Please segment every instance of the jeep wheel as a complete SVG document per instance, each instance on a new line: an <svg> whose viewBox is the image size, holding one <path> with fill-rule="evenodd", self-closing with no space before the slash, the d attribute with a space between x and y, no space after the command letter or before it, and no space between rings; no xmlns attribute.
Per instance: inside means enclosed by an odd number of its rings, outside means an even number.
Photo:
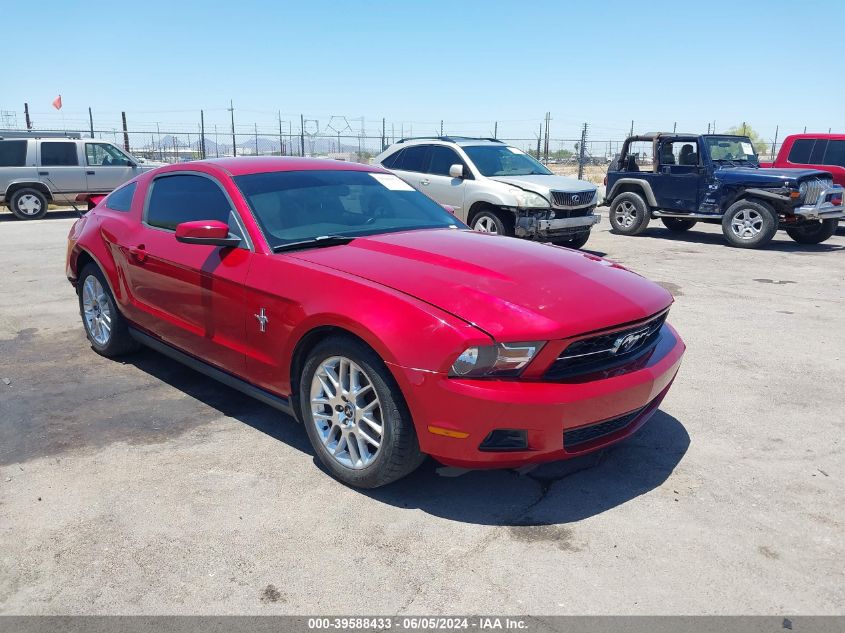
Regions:
<svg viewBox="0 0 845 633"><path fill-rule="evenodd" d="M671 231L676 232L684 232L689 230L695 226L697 222L694 220L689 220L678 218L660 218L665 227Z"/></svg>
<svg viewBox="0 0 845 633"><path fill-rule="evenodd" d="M590 231L587 231L566 239L558 239L552 240L552 243L556 245L573 249L580 249L586 244L590 236Z"/></svg>
<svg viewBox="0 0 845 633"><path fill-rule="evenodd" d="M650 211L645 201L639 194L632 192L625 192L615 197L611 205L609 217L614 232L625 235L637 235L647 228L650 218Z"/></svg>
<svg viewBox="0 0 845 633"><path fill-rule="evenodd" d="M802 244L818 244L823 242L830 238L836 231L838 223L837 219L822 220L824 221L806 222L786 229L787 234L795 241Z"/></svg>
<svg viewBox="0 0 845 633"><path fill-rule="evenodd" d="M474 216L471 227L474 231L486 233L491 233L512 236L513 232L509 227L509 223L498 213L494 211L484 210Z"/></svg>
<svg viewBox="0 0 845 633"><path fill-rule="evenodd" d="M29 188L23 188L14 192L11 197L9 203L12 213L19 219L25 220L40 219L47 213L48 207L48 203L46 198L43 193L35 189Z"/></svg>
<svg viewBox="0 0 845 633"><path fill-rule="evenodd" d="M733 246L744 248L759 248L769 243L774 236L778 228L778 218L776 212L767 202L743 199L736 202L728 208L722 219L723 236Z"/></svg>

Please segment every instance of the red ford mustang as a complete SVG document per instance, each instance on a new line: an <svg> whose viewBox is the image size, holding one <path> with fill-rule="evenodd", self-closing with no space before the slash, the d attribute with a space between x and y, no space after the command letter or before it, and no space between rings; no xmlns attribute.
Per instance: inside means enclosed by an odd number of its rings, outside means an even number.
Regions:
<svg viewBox="0 0 845 633"><path fill-rule="evenodd" d="M405 476L429 454L445 464L467 467L508 467L580 455L616 442L635 432L656 410L678 371L685 345L665 319L673 298L661 287L602 258L554 246L470 231L449 212L386 171L363 165L311 159L237 158L168 166L146 173L116 190L73 226L69 236L67 276L76 287L85 331L95 351L110 358L146 345L293 415L303 423L317 456L338 479L355 486L376 487Z"/></svg>

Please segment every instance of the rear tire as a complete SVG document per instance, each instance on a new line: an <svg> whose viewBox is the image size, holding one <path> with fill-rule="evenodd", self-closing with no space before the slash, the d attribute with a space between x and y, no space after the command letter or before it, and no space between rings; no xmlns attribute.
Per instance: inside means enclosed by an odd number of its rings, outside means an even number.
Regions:
<svg viewBox="0 0 845 633"><path fill-rule="evenodd" d="M733 246L743 248L761 248L770 242L778 230L778 217L772 206L765 202L758 200L743 199L736 202L729 207L722 218L722 227L724 238Z"/></svg>
<svg viewBox="0 0 845 633"><path fill-rule="evenodd" d="M650 210L644 199L639 194L632 192L626 192L616 196L611 204L609 215L610 222L614 232L624 235L637 235L646 229L650 220Z"/></svg>
<svg viewBox="0 0 845 633"><path fill-rule="evenodd" d="M660 218L665 227L671 231L676 232L684 232L689 230L695 226L697 222L696 220L690 220L678 218Z"/></svg>
<svg viewBox="0 0 845 633"><path fill-rule="evenodd" d="M398 385L380 357L366 345L352 338L337 336L321 341L308 355L300 379L300 412L310 441L319 460L334 477L348 485L361 488L376 488L397 480L412 472L424 461L425 455L420 451L415 428L406 404Z"/></svg>
<svg viewBox="0 0 845 633"><path fill-rule="evenodd" d="M31 188L22 188L14 192L10 198L9 203L10 209L17 219L27 220L31 220L43 218L46 214L48 209L48 202L46 197L41 191Z"/></svg>
<svg viewBox="0 0 845 633"><path fill-rule="evenodd" d="M512 218L506 218L503 213L491 210L483 210L473 217L471 226L474 231L487 233L491 233L509 236L514 235Z"/></svg>
<svg viewBox="0 0 845 633"><path fill-rule="evenodd" d="M823 242L833 236L837 229L838 219L829 219L824 221L807 222L786 229L787 234L797 243L806 244L818 244Z"/></svg>
<svg viewBox="0 0 845 633"><path fill-rule="evenodd" d="M574 237L566 239L561 239L553 240L552 243L558 246L561 246L573 249L580 249L586 244L590 236L591 231L586 231L585 233L578 234Z"/></svg>
<svg viewBox="0 0 845 633"><path fill-rule="evenodd" d="M93 350L104 357L111 358L135 351L140 347L139 343L129 335L128 324L118 309L117 304L103 273L95 264L88 264L80 274L77 289L80 311L85 331Z"/></svg>

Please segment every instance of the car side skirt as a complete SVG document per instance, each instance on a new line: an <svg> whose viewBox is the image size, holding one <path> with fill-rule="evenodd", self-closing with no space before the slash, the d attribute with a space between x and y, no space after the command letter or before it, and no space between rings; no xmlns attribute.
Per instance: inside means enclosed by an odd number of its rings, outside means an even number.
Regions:
<svg viewBox="0 0 845 633"><path fill-rule="evenodd" d="M183 352L168 344L144 333L130 326L129 332L132 337L140 343L211 378L260 401L298 420L289 398L282 397L265 390L217 368L203 361Z"/></svg>

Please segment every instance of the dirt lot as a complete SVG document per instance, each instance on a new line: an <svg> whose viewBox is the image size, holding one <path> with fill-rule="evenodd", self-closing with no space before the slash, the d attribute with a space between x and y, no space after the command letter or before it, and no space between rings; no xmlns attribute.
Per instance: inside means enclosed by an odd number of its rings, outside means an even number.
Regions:
<svg viewBox="0 0 845 633"><path fill-rule="evenodd" d="M588 246L665 285L677 298L670 318L689 344L685 363L659 414L632 439L596 458L546 466L530 471L454 472L428 463L412 477L384 489L361 493L338 484L318 469L301 428L276 412L147 350L119 363L96 356L85 343L72 290L63 277L64 238L73 219L66 213L33 222L12 221L0 215L0 458L0 613L244 613L777 614L841 614L845 600L845 477L843 395L845 335L845 231L820 247L798 247L783 234L765 251L729 249L713 226L677 237L657 225L637 239L611 235L605 218Z"/></svg>

